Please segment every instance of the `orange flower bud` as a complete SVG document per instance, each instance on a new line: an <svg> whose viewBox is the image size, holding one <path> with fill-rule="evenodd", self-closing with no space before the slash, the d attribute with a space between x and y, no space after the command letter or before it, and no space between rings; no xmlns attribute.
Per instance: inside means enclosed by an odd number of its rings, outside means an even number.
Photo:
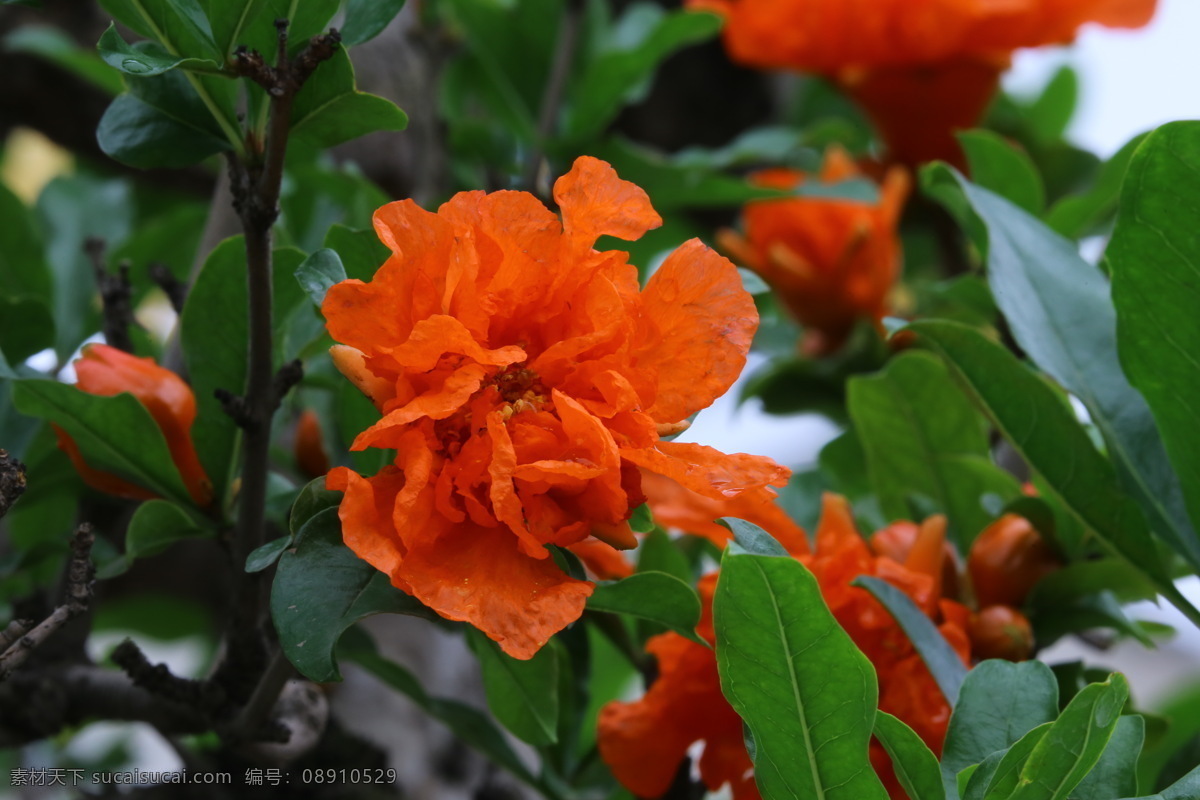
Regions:
<svg viewBox="0 0 1200 800"><path fill-rule="evenodd" d="M972 655L980 660L995 658L1013 661L1023 661L1031 657L1033 650L1033 634L1030 622L1021 612L1007 605L991 605L972 615L969 627Z"/></svg>
<svg viewBox="0 0 1200 800"><path fill-rule="evenodd" d="M886 299L900 272L900 249L896 228L910 185L905 171L894 167L883 177L878 204L838 198L800 197L749 203L744 210L745 239L727 230L719 236L718 243L772 286L795 317L807 328L806 349L818 355L833 352L842 345L858 319L866 318L878 324L887 311ZM846 152L837 147L829 149L818 179L828 184L862 176L860 171ZM751 179L760 185L792 190L809 179L803 173L775 168L755 174Z"/></svg>
<svg viewBox="0 0 1200 800"><path fill-rule="evenodd" d="M297 465L301 472L311 478L317 478L325 475L330 470L330 461L325 447L318 417L312 409L304 409L297 424L294 443L294 454Z"/></svg>
<svg viewBox="0 0 1200 800"><path fill-rule="evenodd" d="M85 346L81 356L74 364L78 380L76 385L81 391L100 396L114 396L126 392L132 394L145 407L162 431L172 457L193 500L199 506L207 506L212 500L212 487L197 456L190 433L196 414L195 398L189 386L175 373L159 366L150 358L139 358L102 343ZM64 432L56 428L59 446L69 457L86 484L103 492L134 499L147 499L155 496L152 492L114 475L91 468L86 464L76 443Z"/></svg>
<svg viewBox="0 0 1200 800"><path fill-rule="evenodd" d="M1005 514L986 528L973 542L968 558L967 565L979 607L999 604L1018 606L1022 604L1029 592L1038 581L1061 566L1060 559L1025 518L1015 514Z"/></svg>

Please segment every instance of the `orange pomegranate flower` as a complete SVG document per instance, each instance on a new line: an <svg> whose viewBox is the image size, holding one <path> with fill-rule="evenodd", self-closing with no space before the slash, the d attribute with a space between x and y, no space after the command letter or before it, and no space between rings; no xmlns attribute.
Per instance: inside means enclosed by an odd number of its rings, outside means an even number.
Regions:
<svg viewBox="0 0 1200 800"><path fill-rule="evenodd" d="M620 549L637 543L627 520L643 499L639 469L662 474L709 498L727 498L786 482L788 471L768 459L659 439L728 389L742 368L758 316L731 263L694 239L672 253L642 290L626 253L592 248L602 234L632 240L662 223L645 193L600 160L583 156L553 187L562 221L531 194L510 191L459 193L433 214L408 201L393 202L375 212L375 229L393 254L368 283L350 279L331 288L323 303L337 367L375 403L383 418L356 437L353 448L397 448L395 463L369 479L339 467L327 476L327 486L346 493L340 508L345 544L390 577L393 584L447 618L470 622L518 658L529 658L556 632L579 617L593 584L568 577L556 564L546 546L572 547L592 537Z"/></svg>
<svg viewBox="0 0 1200 800"><path fill-rule="evenodd" d="M1013 51L1021 48L1070 42L1081 25L1092 22L1111 27L1134 28L1144 26L1155 12L1155 0L689 0L690 7L713 10L725 17L724 43L733 61L759 68L784 68L821 74L846 87L876 122L894 160L911 164L933 157L954 158L960 155L951 130L972 127L984 110Z"/></svg>
<svg viewBox="0 0 1200 800"><path fill-rule="evenodd" d="M311 478L324 476L330 469L329 457L325 446L318 416L313 409L305 409L301 414L296 427L293 452L297 466L303 474Z"/></svg>
<svg viewBox="0 0 1200 800"><path fill-rule="evenodd" d="M880 688L880 708L904 720L936 753L940 751L951 711L928 670L897 622L867 591L849 584L860 575L875 575L902 590L934 621L966 665L969 661L968 612L962 605L939 596L940 560L945 533L945 518L934 516L921 525L902 562L874 554L857 531L844 497L826 494L813 553L797 556L816 576L824 598L834 616L874 665ZM705 743L699 765L701 777L711 790L730 782L736 800L755 800L759 796L750 772L752 764L744 749L742 722L721 694L714 652L672 632L651 638L646 647L659 661L659 677L640 700L631 703L613 702L603 707L598 724L598 746L602 757L622 784L641 797L657 797L667 790L681 761L697 740ZM892 798L906 798L882 746L873 742L870 756ZM705 611L696 632L715 645L711 608L716 574L702 578L699 587Z"/></svg>
<svg viewBox="0 0 1200 800"><path fill-rule="evenodd" d="M137 357L105 344L92 344L84 347L80 358L74 362L78 388L86 393L103 396L131 393L146 408L163 433L171 455L194 502L199 506L207 506L212 500L212 487L197 456L191 436L191 428L196 415L195 397L190 387L175 373L156 364L153 359ZM58 445L69 457L86 484L103 492L132 499L152 499L157 494L110 473L94 469L85 462L77 444L63 431L55 427Z"/></svg>
<svg viewBox="0 0 1200 800"><path fill-rule="evenodd" d="M743 213L745 236L723 230L719 240L724 249L767 281L792 313L807 329L804 349L813 354L828 354L841 346L859 318L879 322L887 312L887 297L900 272L900 245L896 229L910 183L902 168L889 169L879 190L879 202L871 203L845 199L802 197L748 203ZM825 184L859 177L861 173L844 149L830 148L817 179ZM757 184L791 190L809 179L801 172L774 168L751 176Z"/></svg>

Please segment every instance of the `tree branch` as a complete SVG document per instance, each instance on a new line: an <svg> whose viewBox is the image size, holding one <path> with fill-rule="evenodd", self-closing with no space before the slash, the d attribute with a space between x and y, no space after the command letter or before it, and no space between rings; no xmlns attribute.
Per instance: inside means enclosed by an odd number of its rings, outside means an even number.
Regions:
<svg viewBox="0 0 1200 800"><path fill-rule="evenodd" d="M109 271L104 257L106 244L102 238L90 237L85 241L84 248L92 263L96 283L102 300L103 318L103 334L108 345L132 354L134 348L129 333L130 326L137 325L132 306L132 287L129 277L130 264L121 261L116 272Z"/></svg>
<svg viewBox="0 0 1200 800"><path fill-rule="evenodd" d="M25 466L18 460L11 457L4 449L0 449L0 517L1 519L25 491L27 487Z"/></svg>

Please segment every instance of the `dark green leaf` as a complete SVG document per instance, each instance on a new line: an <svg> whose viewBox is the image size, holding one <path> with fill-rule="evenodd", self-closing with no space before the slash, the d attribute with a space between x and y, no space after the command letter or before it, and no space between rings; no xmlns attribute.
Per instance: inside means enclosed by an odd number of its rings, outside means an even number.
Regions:
<svg viewBox="0 0 1200 800"><path fill-rule="evenodd" d="M931 620L900 590L881 579L869 576L859 576L851 584L867 589L888 611L901 627L928 668L943 695L951 706L956 705L967 670L960 658Z"/></svg>
<svg viewBox="0 0 1200 800"><path fill-rule="evenodd" d="M237 46L244 43L243 35L247 27L258 19L268 0L207 0L207 10L215 46L222 62L230 56Z"/></svg>
<svg viewBox="0 0 1200 800"><path fill-rule="evenodd" d="M968 327L948 322L921 321L909 327L944 356L1001 431L1032 468L1042 475L1050 492L1124 558L1156 582L1161 591L1169 593L1172 587L1138 506L1119 490L1112 465L1097 452L1087 435L1050 387L1019 363L1012 354ZM1176 593L1171 602L1182 600Z"/></svg>
<svg viewBox="0 0 1200 800"><path fill-rule="evenodd" d="M943 166L925 173L929 182L956 183L986 229L989 283L1016 340L1033 361L1082 402L1105 439L1118 476L1149 516L1150 527L1196 567L1200 569L1200 542L1188 519L1180 482L1172 470L1149 407L1141 395L1126 381L1117 357L1116 316L1103 275L1080 258L1074 243L1058 236L1028 214Z"/></svg>
<svg viewBox="0 0 1200 800"><path fill-rule="evenodd" d="M325 489L325 477L321 477L313 480L302 488L291 509L289 517L289 526L290 532L294 537L306 522L318 513L327 509L338 507L343 497L343 493Z"/></svg>
<svg viewBox="0 0 1200 800"><path fill-rule="evenodd" d="M124 94L113 101L103 115L97 130L97 139L102 150L112 158L130 166L141 168L163 167L176 168L192 165L210 156L228 149L228 142L188 119L172 116L168 110L154 106L131 94Z"/></svg>
<svg viewBox="0 0 1200 800"><path fill-rule="evenodd" d="M1181 485L1192 522L1200 527L1200 445L1195 434L1200 418L1194 399L1200 395L1200 366L1195 357L1200 348L1200 329L1191 310L1200 300L1200 237L1196 236L1195 215L1200 212L1200 190L1188 179L1200 169L1200 123L1179 122L1166 125L1150 134L1134 155L1128 169L1117 224L1106 255L1113 277L1113 300L1116 306L1121 363L1127 375L1148 402ZM1200 553L1194 533L1185 552L1195 566L1200 564Z"/></svg>
<svg viewBox="0 0 1200 800"><path fill-rule="evenodd" d="M0 295L0 349L15 362L20 363L30 356L54 345L55 323L50 311L42 300L27 296L13 298Z"/></svg>
<svg viewBox="0 0 1200 800"><path fill-rule="evenodd" d="M964 771L959 777L959 788L963 788L963 775L969 775L969 779L962 794L964 800L987 800L998 797L1005 799L1019 778L1020 770L1028 760L1032 751L1048 733L1053 723L1045 723L1029 732L1006 750L989 755L973 772Z"/></svg>
<svg viewBox="0 0 1200 800"><path fill-rule="evenodd" d="M339 681L341 677L333 653L337 640L350 625L366 616L381 613L395 613L436 618L424 605L392 586L387 576L356 556L343 542L337 510L329 508L311 518L300 530L294 546L280 556L271 592L271 613L284 653L301 674L317 682Z"/></svg>
<svg viewBox="0 0 1200 800"><path fill-rule="evenodd" d="M1178 781L1160 793L1142 798L1137 800L1194 800L1200 796L1200 766L1198 766Z"/></svg>
<svg viewBox="0 0 1200 800"><path fill-rule="evenodd" d="M144 406L128 392L110 397L87 394L72 386L48 380L23 380L15 383L13 389L13 403L21 413L49 420L60 427L75 441L88 465L95 469L114 474L164 497L190 506L192 500L172 459L163 433Z"/></svg>
<svg viewBox="0 0 1200 800"><path fill-rule="evenodd" d="M345 656L374 675L392 688L406 695L427 713L447 726L457 737L524 782L541 790L547 797L556 798L558 794L543 787L512 749L504 735L487 715L474 708L454 700L431 697L409 671L379 655L374 644L365 633L353 629L345 635L342 643Z"/></svg>
<svg viewBox="0 0 1200 800"><path fill-rule="evenodd" d="M291 544L294 539L290 536L283 536L266 543L257 548L248 555L244 566L246 573L255 573L260 572L268 568L276 562Z"/></svg>
<svg viewBox="0 0 1200 800"><path fill-rule="evenodd" d="M736 543L746 552L755 555L778 557L790 557L785 548L773 537L759 526L753 523L733 517L725 517L720 520L729 527Z"/></svg>
<svg viewBox="0 0 1200 800"><path fill-rule="evenodd" d="M53 296L53 282L43 254L43 245L33 215L23 202L4 185L0 183L0 217L6 221L0 228L0 286L13 301L22 296L49 303ZM15 361L21 360L9 350L9 357Z"/></svg>
<svg viewBox="0 0 1200 800"><path fill-rule="evenodd" d="M886 712L878 711L875 720L874 734L887 751L899 780L911 800L945 800L937 758L917 734L900 720Z"/></svg>
<svg viewBox="0 0 1200 800"><path fill-rule="evenodd" d="M98 43L98 50L103 61L119 71L131 75L146 77L157 75L178 68L210 72L219 71L220 67L216 62L207 59L183 57L171 54L159 47L151 44L135 49L123 40L117 31L114 24L110 24Z"/></svg>
<svg viewBox="0 0 1200 800"><path fill-rule="evenodd" d="M572 98L565 123L566 137L575 142L593 138L618 112L623 105L644 95L648 88L647 84L659 62L682 47L711 38L720 29L721 19L717 15L683 10L668 12L651 3L636 3L629 7L589 62L568 96Z"/></svg>
<svg viewBox="0 0 1200 800"><path fill-rule="evenodd" d="M662 531L654 531L643 538L638 553L638 572L658 571L672 575L689 586L694 579L692 570L685 555L681 552L669 535Z"/></svg>
<svg viewBox="0 0 1200 800"><path fill-rule="evenodd" d="M231 479L238 428L213 395L217 388L239 394L245 389L248 333L247 315L248 303L244 242L241 236L224 240L210 254L189 294L181 319L181 343L197 402L198 415L192 430L197 452L208 476L214 483L214 496L219 499L226 498ZM294 309L303 302L303 294L293 275L304 256L298 250L282 249L274 251L273 314L277 326L283 324ZM282 337L277 337L276 365L282 361Z"/></svg>
<svg viewBox="0 0 1200 800"><path fill-rule="evenodd" d="M698 643L707 644L695 633L695 626L700 622L701 606L699 597L694 589L676 576L664 572L644 571L614 582L598 584L586 603L589 610L625 614L661 624Z"/></svg>
<svg viewBox="0 0 1200 800"><path fill-rule="evenodd" d="M13 31L3 38L3 48L11 52L19 52L37 55L98 87L108 95L117 95L123 91L124 84L119 73L103 62L93 50L80 48L72 38L57 28L39 25L25 25Z"/></svg>
<svg viewBox="0 0 1200 800"><path fill-rule="evenodd" d="M649 533L655 529L655 525L652 512L648 504L644 503L633 510L629 521L631 529L636 533Z"/></svg>
<svg viewBox="0 0 1200 800"><path fill-rule="evenodd" d="M973 182L992 191L1032 214L1040 214L1045 204L1045 191L1035 166L1026 154L995 133L984 130L975 130L956 134L967 157Z"/></svg>
<svg viewBox="0 0 1200 800"><path fill-rule="evenodd" d="M347 278L345 270L337 253L333 249L324 248L309 255L296 270L295 275L301 287L308 295L316 306L320 307L329 288Z"/></svg>
<svg viewBox="0 0 1200 800"><path fill-rule="evenodd" d="M868 745L876 713L878 689L873 667L830 614L814 576L794 559L740 554L727 550L723 560L714 603L718 665L724 694L749 727L755 743L755 779L764 800L883 800L888 796L868 761Z"/></svg>
<svg viewBox="0 0 1200 800"><path fill-rule="evenodd" d="M1017 480L991 462L983 418L954 382L945 366L929 353L907 352L889 361L884 371L874 376L852 378L848 384L848 408L867 458L868 471L884 514L895 519L910 517L909 496L921 494L933 502L932 510L948 515L951 537L965 553L976 536L996 516L980 502L985 495L995 494L1004 502L1021 494Z"/></svg>
<svg viewBox="0 0 1200 800"><path fill-rule="evenodd" d="M376 233L372 230L355 230L340 224L334 224L329 228L324 240L324 247L334 250L339 256L348 277L369 281L390 255L390 250L380 242Z"/></svg>
<svg viewBox="0 0 1200 800"><path fill-rule="evenodd" d="M1142 750L1145 738L1145 721L1140 715L1121 716L1100 759L1087 775L1069 795L1069 800L1115 800L1135 794L1138 790L1137 773L1138 758Z"/></svg>
<svg viewBox="0 0 1200 800"><path fill-rule="evenodd" d="M390 101L355 89L354 72L346 50L340 47L330 60L321 64L305 84L295 98L292 116L292 136L315 147L330 147L360 136L380 130L401 131L407 126L407 115Z"/></svg>
<svg viewBox="0 0 1200 800"><path fill-rule="evenodd" d="M987 659L966 674L950 720L941 758L942 779L947 798L957 798L956 776L963 770L984 760L990 754L1006 750L1037 726L1054 720L1058 714L1058 687L1054 675L1045 664L1035 661L1019 663Z"/></svg>
<svg viewBox="0 0 1200 800"><path fill-rule="evenodd" d="M1101 167L1092 185L1084 192L1063 197L1049 209L1046 215L1046 223L1059 234L1073 239L1081 237L1096 226L1105 222L1115 213L1127 167L1134 153L1147 134L1140 134L1129 141Z"/></svg>
<svg viewBox="0 0 1200 800"><path fill-rule="evenodd" d="M348 46L361 44L373 38L382 32L403 7L405 0L347 0L344 21L340 29L343 43Z"/></svg>
<svg viewBox="0 0 1200 800"><path fill-rule="evenodd" d="M544 646L532 658L522 661L507 655L492 641L472 628L468 633L468 641L480 663L485 691L491 711L506 728L523 741L536 746L552 744L557 741L559 708L558 683L559 660L554 646Z"/></svg>
<svg viewBox="0 0 1200 800"><path fill-rule="evenodd" d="M203 10L197 0L101 0L101 6L116 19L141 35L162 45L172 54L186 57L214 59L221 57L214 43L208 21Z"/></svg>
<svg viewBox="0 0 1200 800"><path fill-rule="evenodd" d="M697 167L712 170L761 165L791 165L809 172L819 172L819 158L815 152L806 146L806 138L804 133L792 127L765 127L752 129L740 135L727 145L714 149L692 147L681 150L673 156L674 163L682 167Z"/></svg>

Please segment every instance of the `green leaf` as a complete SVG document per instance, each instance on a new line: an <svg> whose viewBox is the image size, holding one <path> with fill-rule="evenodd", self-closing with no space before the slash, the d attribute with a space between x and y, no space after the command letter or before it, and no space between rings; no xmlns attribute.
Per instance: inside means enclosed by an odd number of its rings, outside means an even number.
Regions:
<svg viewBox="0 0 1200 800"><path fill-rule="evenodd" d="M927 746L915 732L899 719L885 712L878 711L875 720L874 734L887 751L899 780L911 800L945 800L937 759Z"/></svg>
<svg viewBox="0 0 1200 800"><path fill-rule="evenodd" d="M636 3L629 7L594 54L568 95L573 99L566 116L565 138L578 142L594 137L614 118L623 105L644 96L649 87L648 83L659 63L679 48L712 38L721 27L721 18L714 14L680 10L669 13L651 3Z"/></svg>
<svg viewBox="0 0 1200 800"><path fill-rule="evenodd" d="M679 578L666 572L642 571L618 581L598 584L586 603L589 610L629 615L663 625L700 644L708 644L694 632L701 616L701 604L697 591Z"/></svg>
<svg viewBox="0 0 1200 800"><path fill-rule="evenodd" d="M1138 800L1194 800L1200 796L1200 767L1199 765L1182 778L1160 793L1135 799Z"/></svg>
<svg viewBox="0 0 1200 800"><path fill-rule="evenodd" d="M784 547L765 530L753 523L733 517L725 517L720 520L728 526L733 534L734 540L745 552L755 555L778 557L791 557Z"/></svg>
<svg viewBox="0 0 1200 800"><path fill-rule="evenodd" d="M301 287L308 295L316 306L320 307L329 288L335 284L347 279L346 272L338 255L333 249L323 248L309 255L296 270L295 275Z"/></svg>
<svg viewBox="0 0 1200 800"><path fill-rule="evenodd" d="M346 50L340 47L329 60L321 64L307 81L295 98L291 122L291 134L297 139L319 148L330 147L375 131L401 131L407 126L407 115L389 100L356 90L353 68Z"/></svg>
<svg viewBox="0 0 1200 800"><path fill-rule="evenodd" d="M219 57L206 16L197 0L101 0L100 5L116 19L144 37L158 42L173 54L181 56L213 59Z"/></svg>
<svg viewBox="0 0 1200 800"><path fill-rule="evenodd" d="M1166 594L1173 589L1162 562L1152 543L1141 509L1118 488L1113 466L1100 455L1069 409L1041 379L1021 365L1011 353L966 326L940 321L921 321L908 326L936 348L956 372L1008 440L1034 470L1042 475L1051 494L1113 549L1150 578ZM1172 603L1181 600L1176 590Z"/></svg>
<svg viewBox="0 0 1200 800"><path fill-rule="evenodd" d="M80 48L73 39L58 28L40 25L25 25L13 31L3 38L2 42L4 50L36 55L87 81L109 95L116 95L124 91L124 84L119 73L103 62L94 51Z"/></svg>
<svg viewBox="0 0 1200 800"><path fill-rule="evenodd" d="M311 481L302 488L291 508L288 522L290 533L295 536L304 524L318 513L329 508L335 508L339 506L344 493L326 489L324 476Z"/></svg>
<svg viewBox="0 0 1200 800"><path fill-rule="evenodd" d="M178 168L192 165L210 156L229 149L227 142L194 123L171 115L167 110L156 107L131 94L124 94L113 101L103 115L97 130L97 139L102 150L113 159L137 168Z"/></svg>
<svg viewBox="0 0 1200 800"><path fill-rule="evenodd" d="M656 571L670 574L688 585L694 580L693 573L685 555L680 551L668 534L656 530L644 537L638 551L638 572Z"/></svg>
<svg viewBox="0 0 1200 800"><path fill-rule="evenodd" d="M928 668L944 697L951 706L956 705L967 671L960 658L931 620L921 611L909 597L900 590L881 579L869 576L858 576L851 584L868 590L887 610L901 627Z"/></svg>
<svg viewBox="0 0 1200 800"><path fill-rule="evenodd" d="M218 72L221 66L209 59L179 57L151 44L135 49L123 40L113 24L111 24L98 41L98 50L102 60L119 71L131 75L146 77L158 75L176 68L190 69L208 72Z"/></svg>
<svg viewBox="0 0 1200 800"><path fill-rule="evenodd" d="M1085 405L1094 423L1103 435L1120 480L1146 512L1150 527L1200 570L1200 540L1189 521L1179 480L1173 471L1149 407L1143 397L1129 384L1121 370L1117 353L1116 314L1109 296L1109 288L1099 271L1081 259L1074 244L1058 236L1032 217L1001 198L965 180L961 175L943 166L924 173L929 182L956 183L986 229L989 284L1017 342L1032 360Z"/></svg>
<svg viewBox="0 0 1200 800"><path fill-rule="evenodd" d="M343 23L340 29L343 43L348 46L358 45L370 40L382 32L403 7L405 0L348 0Z"/></svg>
<svg viewBox="0 0 1200 800"><path fill-rule="evenodd" d="M1025 120L1034 136L1043 141L1061 140L1074 113L1079 93L1078 76L1075 70L1069 66L1063 66L1052 77L1041 94L1028 108L1025 115Z"/></svg>
<svg viewBox="0 0 1200 800"><path fill-rule="evenodd" d="M1137 771L1138 760L1145 740L1145 720L1139 715L1121 716L1111 737L1098 762L1070 794L1068 800L1115 800L1137 793Z"/></svg>
<svg viewBox="0 0 1200 800"><path fill-rule="evenodd" d="M987 800L1007 797L1019 779L1020 770L1027 762L1033 749L1045 738L1053 723L1045 723L1029 732L1005 751L989 755L970 776L962 795L965 800ZM960 787L963 778L960 774Z"/></svg>
<svg viewBox="0 0 1200 800"><path fill-rule="evenodd" d="M557 692L559 661L556 649L552 646L542 647L532 658L522 661L503 653L496 644L472 628L468 633L468 641L481 666L484 686L490 710L506 728L523 741L536 746L552 744L558 740L559 697Z"/></svg>
<svg viewBox="0 0 1200 800"><path fill-rule="evenodd" d="M0 349L15 362L20 363L30 356L54 345L55 324L49 308L42 300L31 297L8 297L0 294Z"/></svg>
<svg viewBox="0 0 1200 800"><path fill-rule="evenodd" d="M965 769L981 762L992 753L1006 750L1037 726L1054 720L1058 714L1058 684L1049 667L1038 661L1016 663L987 659L966 674L950 719L941 759L942 779L947 798L957 799L956 776Z"/></svg>
<svg viewBox="0 0 1200 800"><path fill-rule="evenodd" d="M144 406L130 394L124 393L110 397L87 394L72 386L54 381L29 379L15 382L13 388L13 404L22 413L49 420L60 427L76 442L87 464L95 469L114 474L166 498L190 506L192 500L172 459L163 433Z"/></svg>
<svg viewBox="0 0 1200 800"><path fill-rule="evenodd" d="M932 510L947 514L951 537L965 553L977 534L995 518L981 502L984 495L997 495L1002 502L1021 495L1018 481L990 461L984 419L958 387L941 361L928 353L911 350L889 361L884 371L876 375L852 378L848 383L848 409L867 457L868 471L883 512L892 519L911 517L910 497L920 494L932 501Z"/></svg>
<svg viewBox="0 0 1200 800"><path fill-rule="evenodd" d="M1122 186L1128 165L1134 153L1147 134L1140 134L1129 141L1101 167L1093 183L1086 191L1065 196L1056 202L1048 211L1045 218L1046 224L1060 234L1072 239L1079 238L1109 219L1116 211Z"/></svg>
<svg viewBox="0 0 1200 800"><path fill-rule="evenodd" d="M1040 214L1045 204L1045 189L1035 166L1030 158L999 135L984 129L958 133L957 137L966 155L974 183L998 194L1031 214Z"/></svg>
<svg viewBox="0 0 1200 800"><path fill-rule="evenodd" d="M0 285L11 300L25 297L49 303L53 296L53 280L43 254L43 243L32 213L19 198L4 185L0 183L0 215L6 221L0 228ZM10 351L8 356L16 361L21 359Z"/></svg>
<svg viewBox="0 0 1200 800"><path fill-rule="evenodd" d="M130 521L126 534L125 554L135 559L159 554L172 544L183 539L208 537L213 535L213 529L200 518L188 512L185 508L162 499L153 499L140 504Z"/></svg>
<svg viewBox="0 0 1200 800"><path fill-rule="evenodd" d="M377 234L372 230L355 230L340 224L335 224L328 228L324 241L324 247L334 250L339 256L348 277L369 281L390 255L391 251L379 241Z"/></svg>
<svg viewBox="0 0 1200 800"><path fill-rule="evenodd" d="M813 575L794 559L736 553L727 549L722 564L714 604L718 664L723 692L749 728L755 743L755 779L764 800L883 800L888 796L870 765L867 753L877 707L878 689L874 669L829 612Z"/></svg>
<svg viewBox="0 0 1200 800"><path fill-rule="evenodd" d="M1111 268L1121 366L1148 403L1182 487L1193 525L1200 526L1200 447L1195 434L1200 415L1195 399L1200 393L1200 328L1190 310L1200 299L1200 242L1193 223L1200 210L1200 189L1186 179L1200 169L1200 123L1171 123L1152 132L1137 150L1128 168L1117 225L1105 256ZM1194 534L1187 554L1195 567L1200 559Z"/></svg>
<svg viewBox="0 0 1200 800"><path fill-rule="evenodd" d="M243 36L247 27L258 19L268 0L207 0L207 10L215 47L220 56L220 60L223 64L237 47L244 43Z"/></svg>
<svg viewBox="0 0 1200 800"><path fill-rule="evenodd" d="M457 701L430 696L411 672L379 655L369 636L353 628L344 637L341 648L346 658L362 667L392 688L407 696L428 714L446 725L456 737L489 758L491 762L505 769L524 782L541 790L547 797L557 798L562 796L544 786L532 774L512 749L505 736L485 713Z"/></svg>
<svg viewBox="0 0 1200 800"><path fill-rule="evenodd" d="M244 566L245 572L250 573L260 572L275 564L285 551L292 544L293 536L282 536L266 543L257 548L248 555Z"/></svg>
<svg viewBox="0 0 1200 800"><path fill-rule="evenodd" d="M1066 800L1097 763L1115 732L1128 696L1128 686L1122 674L1114 673L1106 682L1088 685L1076 695L1036 745L1020 770L1019 777L1011 794L994 794L998 800ZM989 789L988 800L993 797L993 791ZM996 778L1001 778L999 769Z"/></svg>
<svg viewBox="0 0 1200 800"><path fill-rule="evenodd" d="M356 621L370 615L382 613L397 613L436 619L435 615L415 599L390 585L388 576L356 556L343 542L337 510L329 508L311 518L300 530L295 545L280 557L271 591L271 612L283 652L301 674L317 682L340 681L341 676L334 658L334 648L342 633Z"/></svg>
<svg viewBox="0 0 1200 800"><path fill-rule="evenodd" d="M248 339L248 300L244 240L238 236L222 241L210 254L190 291L181 318L181 344L197 402L197 417L193 427L193 440L206 473L213 482L215 498L226 498L235 465L234 456L239 429L212 394L218 387L239 395L245 389ZM278 249L273 254L273 312L277 333L294 309L303 302L303 293L293 277L304 254L292 249ZM282 362L282 337L276 336L275 366Z"/></svg>

